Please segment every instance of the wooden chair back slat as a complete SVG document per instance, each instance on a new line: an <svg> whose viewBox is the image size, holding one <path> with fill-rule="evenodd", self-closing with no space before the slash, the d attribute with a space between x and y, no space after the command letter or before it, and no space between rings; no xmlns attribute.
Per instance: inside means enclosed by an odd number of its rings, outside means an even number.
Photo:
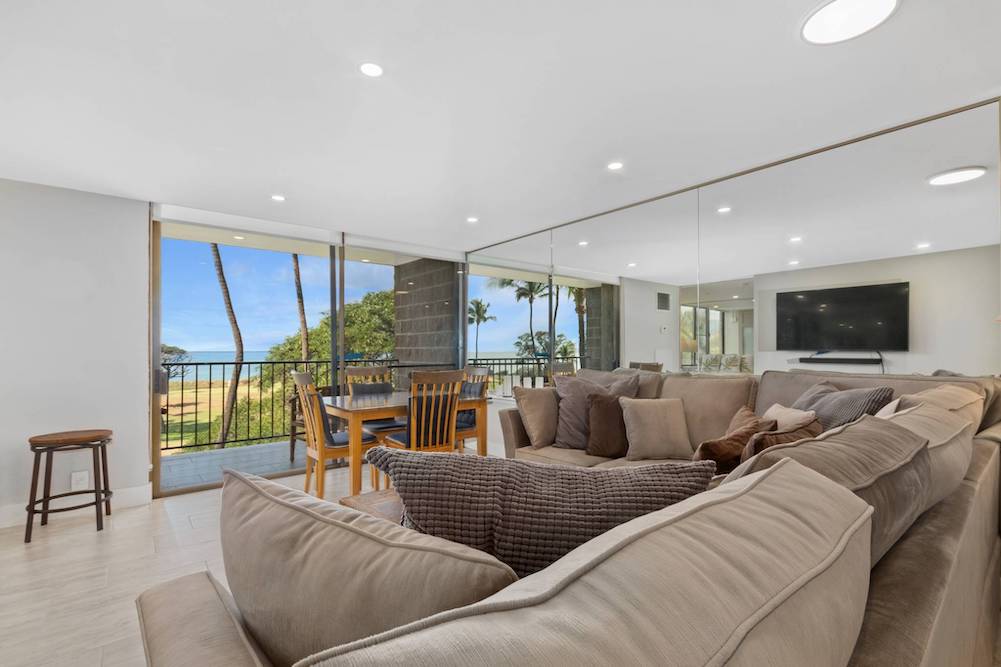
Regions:
<svg viewBox="0 0 1001 667"><path fill-rule="evenodd" d="M345 373L349 395L353 395L353 385L361 383L387 383L392 384L392 370L387 366L350 366L345 369Z"/></svg>
<svg viewBox="0 0 1001 667"><path fill-rule="evenodd" d="M315 451L325 446L323 425L318 421L325 418L325 412L319 398L320 394L315 385L311 374L294 372L292 374L299 400L306 434L307 450Z"/></svg>
<svg viewBox="0 0 1001 667"><path fill-rule="evenodd" d="M414 450L450 450L454 445L459 396L465 374L464 371L441 371L439 372L416 372L411 375L410 422L410 447Z"/></svg>

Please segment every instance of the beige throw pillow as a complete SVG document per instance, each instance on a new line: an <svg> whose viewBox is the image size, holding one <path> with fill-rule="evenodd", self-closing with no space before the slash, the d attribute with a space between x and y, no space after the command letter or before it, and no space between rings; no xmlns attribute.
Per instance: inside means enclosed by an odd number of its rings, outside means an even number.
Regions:
<svg viewBox="0 0 1001 667"><path fill-rule="evenodd" d="M816 413L812 411L799 410L783 406L777 403L769 407L762 416L762 420L774 420L776 423L776 430L781 431L792 431L807 425L816 419Z"/></svg>
<svg viewBox="0 0 1001 667"><path fill-rule="evenodd" d="M513 392L517 408L532 447L536 449L553 445L556 436L558 420L558 396L555 388L550 387L540 388L525 388L515 385Z"/></svg>
<svg viewBox="0 0 1001 667"><path fill-rule="evenodd" d="M220 534L227 582L249 632L274 665L288 665L319 651L381 632L489 597L519 579L510 567L484 552L416 531L322 500L259 477L226 471L222 499Z"/></svg>
<svg viewBox="0 0 1001 667"><path fill-rule="evenodd" d="M691 459L694 451L689 439L682 399L640 399L620 398L629 446L626 456L627 460L660 459Z"/></svg>

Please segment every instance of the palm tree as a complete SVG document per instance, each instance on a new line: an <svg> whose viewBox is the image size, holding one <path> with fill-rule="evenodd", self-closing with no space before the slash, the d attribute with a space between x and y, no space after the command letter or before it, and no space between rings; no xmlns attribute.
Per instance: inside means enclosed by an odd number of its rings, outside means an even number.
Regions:
<svg viewBox="0 0 1001 667"><path fill-rule="evenodd" d="M496 316L488 315L490 304L484 302L480 299L473 299L469 302L468 309L468 324L475 324L475 348L474 356L478 359L478 332L480 324L497 320Z"/></svg>
<svg viewBox="0 0 1001 667"><path fill-rule="evenodd" d="M548 295L548 285L542 282L524 281L501 278L491 280L490 284L495 287L506 288L513 287L516 301L527 300L529 307L529 316L530 326L528 331L532 354L535 356L537 352L534 339L534 300Z"/></svg>
<svg viewBox="0 0 1001 667"><path fill-rule="evenodd" d="M292 257L295 287L299 318L300 327L301 359L308 362L309 356L308 327L305 313L298 254L293 252Z"/></svg>
<svg viewBox="0 0 1001 667"><path fill-rule="evenodd" d="M218 448L224 448L227 440L232 419L235 409L239 382L242 369L243 355L243 344L242 337L233 307L217 243L211 243L211 249L213 256L216 274L220 287L227 316L231 327L235 348L234 367L224 406Z"/></svg>
<svg viewBox="0 0 1001 667"><path fill-rule="evenodd" d="M573 299L578 320L578 334L579 338L577 351L582 360L586 356L585 349L585 335L586 293L584 288L567 286L567 290L569 296Z"/></svg>

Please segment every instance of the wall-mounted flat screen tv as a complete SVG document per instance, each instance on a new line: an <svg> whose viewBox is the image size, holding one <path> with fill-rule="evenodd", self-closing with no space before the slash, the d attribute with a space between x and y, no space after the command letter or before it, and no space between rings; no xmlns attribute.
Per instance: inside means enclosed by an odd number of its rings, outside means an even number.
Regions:
<svg viewBox="0 0 1001 667"><path fill-rule="evenodd" d="M777 350L813 351L907 351L909 344L909 282L842 288L781 292L777 294Z"/></svg>

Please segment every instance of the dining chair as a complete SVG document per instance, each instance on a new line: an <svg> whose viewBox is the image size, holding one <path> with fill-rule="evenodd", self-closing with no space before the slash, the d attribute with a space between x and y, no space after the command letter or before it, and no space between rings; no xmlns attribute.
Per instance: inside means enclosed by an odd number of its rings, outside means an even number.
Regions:
<svg viewBox="0 0 1001 667"><path fill-rule="evenodd" d="M414 372L411 376L411 389L408 407L409 427L405 432L388 435L383 444L390 447L425 452L455 452L456 432L456 420L460 395L465 374L464 370Z"/></svg>
<svg viewBox="0 0 1001 667"><path fill-rule="evenodd" d="M630 369L634 369L657 372L662 372L664 364L655 362L630 362L629 367Z"/></svg>
<svg viewBox="0 0 1001 667"><path fill-rule="evenodd" d="M348 458L348 432L333 432L323 405L321 394L315 385L311 374L307 373L291 372L303 410L303 421L305 426L307 451L304 491L309 493L312 479L315 475L316 496L324 498L326 461ZM378 442L374 435L362 433L362 450L376 446Z"/></svg>
<svg viewBox="0 0 1001 667"><path fill-rule="evenodd" d="M305 426L303 418L303 412L299 395L296 391L288 400L289 412L290 434L289 438L290 456L290 463L294 463L295 455L296 444L299 437L305 435ZM332 387L328 386L320 386L316 388L322 397L328 397L332 395Z"/></svg>
<svg viewBox="0 0 1001 667"><path fill-rule="evenodd" d="M460 394L460 398L485 398L488 390L491 372L489 367L466 366L465 371L465 377ZM477 433L476 410L462 410L457 413L456 422L456 446L459 451L464 451L464 443L466 439L476 437Z"/></svg>
<svg viewBox="0 0 1001 667"><path fill-rule="evenodd" d="M388 366L354 366L345 368L345 375L349 396L356 397L371 395L383 395L393 393L392 372ZM407 427L407 420L390 417L366 421L363 425L363 431L374 436L381 444L389 434L405 431ZM374 490L380 490L378 471L373 466L370 471L372 485Z"/></svg>

